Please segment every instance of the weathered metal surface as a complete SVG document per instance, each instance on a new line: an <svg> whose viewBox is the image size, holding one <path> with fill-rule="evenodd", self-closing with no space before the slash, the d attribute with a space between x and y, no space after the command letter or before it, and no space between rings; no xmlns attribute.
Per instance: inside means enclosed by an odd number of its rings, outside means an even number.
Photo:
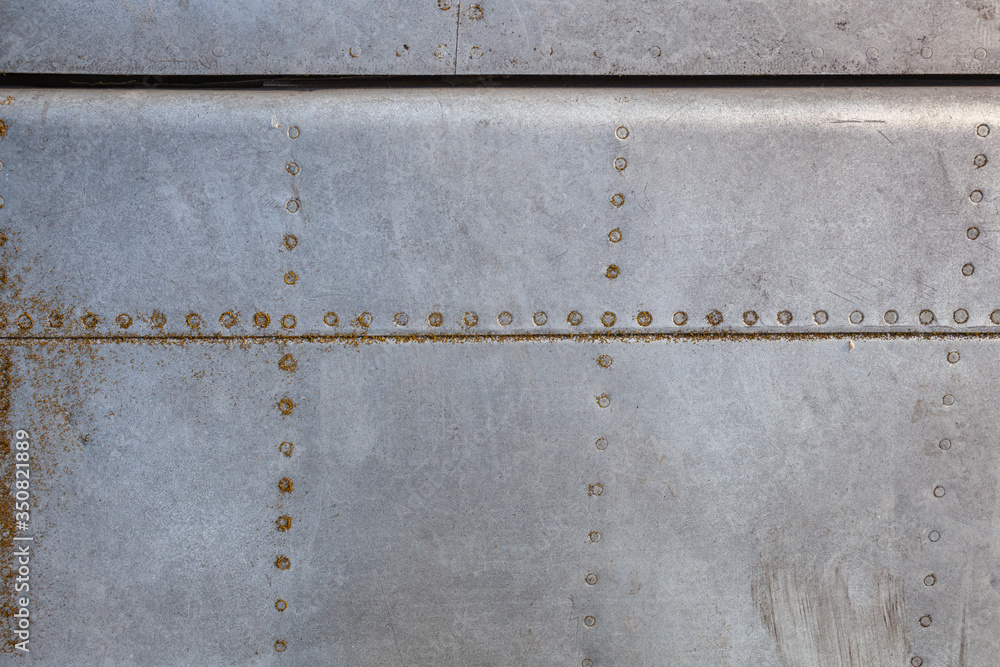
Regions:
<svg viewBox="0 0 1000 667"><path fill-rule="evenodd" d="M3 3L3 31L0 35L0 69L7 72L184 75L282 75L286 74L401 75L437 75L454 73L458 7L447 1L395 2L387 0L337 0L329 2L279 0L275 2L207 2L203 0L142 3L97 0L81 3L70 0L9 0Z"/></svg>
<svg viewBox="0 0 1000 667"><path fill-rule="evenodd" d="M34 455L33 659L41 664L568 665L902 665L917 655L928 665L988 664L998 644L996 450L992 446L1000 365L997 342L981 340L844 340L658 342L395 343L364 345L293 343L7 341L2 350L17 370L9 425L30 431ZM283 398L294 402L289 415L277 408Z"/></svg>
<svg viewBox="0 0 1000 667"><path fill-rule="evenodd" d="M47 0L41 4L18 0L5 3L0 48L0 69L9 72L202 75L417 74L802 74L997 73L1000 51L995 4L979 0L918 0L905 6L847 0L814 4L780 0L735 3L713 0L674 2L668 7L653 0L625 0L614 3L554 3L537 0L491 0L461 3L442 0L400 3L339 0L333 3L297 2L260 3L176 2L142 5L101 0L82 4L71 0Z"/></svg>
<svg viewBox="0 0 1000 667"><path fill-rule="evenodd" d="M779 90L548 90L508 88L281 93L100 92L11 90L0 96L7 135L0 141L3 247L3 332L10 336L535 333L716 331L758 332L994 330L999 319L994 145L1000 136L1000 92L995 88Z"/></svg>

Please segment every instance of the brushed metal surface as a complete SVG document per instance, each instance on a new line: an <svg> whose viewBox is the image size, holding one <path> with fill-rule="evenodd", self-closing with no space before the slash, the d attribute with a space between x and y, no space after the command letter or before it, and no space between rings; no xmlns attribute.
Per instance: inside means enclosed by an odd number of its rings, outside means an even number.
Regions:
<svg viewBox="0 0 1000 667"><path fill-rule="evenodd" d="M1000 135L996 87L865 89L559 89L349 90L284 93L241 92L8 90L0 96L7 135L0 141L0 226L4 231L3 333L10 336L529 333L731 331L754 332L994 330L999 322L995 145Z"/></svg>

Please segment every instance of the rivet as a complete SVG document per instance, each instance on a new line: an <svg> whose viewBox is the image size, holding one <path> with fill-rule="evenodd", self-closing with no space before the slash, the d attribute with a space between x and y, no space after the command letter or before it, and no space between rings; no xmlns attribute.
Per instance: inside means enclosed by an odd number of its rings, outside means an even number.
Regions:
<svg viewBox="0 0 1000 667"><path fill-rule="evenodd" d="M755 311L745 311L742 317L743 321L747 326L751 326L755 325L758 321L759 317Z"/></svg>
<svg viewBox="0 0 1000 667"><path fill-rule="evenodd" d="M649 49L650 53L653 57L659 57L662 55L662 51L660 47L656 46L654 46Z"/></svg>
<svg viewBox="0 0 1000 667"><path fill-rule="evenodd" d="M48 318L48 323L49 327L54 328L61 328L63 323L63 318L61 314L56 311L52 311Z"/></svg>
<svg viewBox="0 0 1000 667"><path fill-rule="evenodd" d="M213 48L213 54L217 57L222 57L225 52L225 48L220 45L218 45Z"/></svg>
<svg viewBox="0 0 1000 667"><path fill-rule="evenodd" d="M502 326L507 326L511 324L513 320L512 314L507 311L502 311L498 316L498 323Z"/></svg>
<svg viewBox="0 0 1000 667"><path fill-rule="evenodd" d="M974 58L978 60L984 60L987 56L987 52L985 49L980 47L974 51Z"/></svg>
<svg viewBox="0 0 1000 667"><path fill-rule="evenodd" d="M650 312L646 311L640 311L637 316L637 323L642 327L649 326L652 322L652 316Z"/></svg>
<svg viewBox="0 0 1000 667"><path fill-rule="evenodd" d="M983 199L983 195L982 191L978 190L973 190L969 196L970 201L974 203L980 203Z"/></svg>
<svg viewBox="0 0 1000 667"><path fill-rule="evenodd" d="M924 47L921 51L921 56L925 59L930 59L933 55L933 50L929 47Z"/></svg>
<svg viewBox="0 0 1000 667"><path fill-rule="evenodd" d="M291 213L295 213L299 210L300 202L296 199L292 199L287 201L285 207L287 211Z"/></svg>
<svg viewBox="0 0 1000 667"><path fill-rule="evenodd" d="M626 139L629 135L629 130L624 126L619 126L616 130L615 134L618 138L622 140ZM985 136L984 134L980 136Z"/></svg>
<svg viewBox="0 0 1000 667"><path fill-rule="evenodd" d="M980 230L976 227L970 227L967 231L967 237L971 240L976 240L980 234Z"/></svg>
<svg viewBox="0 0 1000 667"><path fill-rule="evenodd" d="M298 164L294 162L290 162L286 164L286 170L289 174L293 176L299 174L300 168Z"/></svg>
<svg viewBox="0 0 1000 667"><path fill-rule="evenodd" d="M360 56L362 51L361 47L358 45L354 45L349 48L349 53L352 58L356 58Z"/></svg>
<svg viewBox="0 0 1000 667"><path fill-rule="evenodd" d="M925 615L920 618L919 622L921 626L925 628L930 626L932 622L932 619L930 615Z"/></svg>
<svg viewBox="0 0 1000 667"><path fill-rule="evenodd" d="M723 320L723 316L721 312L717 310L712 310L706 315L706 319L710 325L715 326L721 324Z"/></svg>
<svg viewBox="0 0 1000 667"><path fill-rule="evenodd" d="M937 498L941 498L945 496L946 492L945 487L938 485L933 489L933 495Z"/></svg>
<svg viewBox="0 0 1000 667"><path fill-rule="evenodd" d="M601 450L605 450L607 448L608 444L607 440L603 437L598 439L595 443L597 449Z"/></svg>
<svg viewBox="0 0 1000 667"><path fill-rule="evenodd" d="M598 48L593 51L593 55L597 58L599 58L599 59L604 57L604 51L602 48Z"/></svg>
<svg viewBox="0 0 1000 667"><path fill-rule="evenodd" d="M614 313L607 310L601 317L602 324L606 327L610 327L614 325L616 321L616 317Z"/></svg>
<svg viewBox="0 0 1000 667"><path fill-rule="evenodd" d="M610 404L610 397L605 393L596 397L597 403L600 408L607 408Z"/></svg>
<svg viewBox="0 0 1000 667"><path fill-rule="evenodd" d="M279 445L279 451L287 457L291 457L294 447L293 443L285 441Z"/></svg>
<svg viewBox="0 0 1000 667"><path fill-rule="evenodd" d="M981 168L989 162L987 158L984 154L980 154L975 156L974 160L974 164L977 168Z"/></svg>
<svg viewBox="0 0 1000 667"><path fill-rule="evenodd" d="M910 663L912 667L923 667L923 660L920 656L915 656L911 659Z"/></svg>
<svg viewBox="0 0 1000 667"><path fill-rule="evenodd" d="M1000 325L1000 310L996 310L991 313L990 318L991 322L996 325Z"/></svg>
<svg viewBox="0 0 1000 667"><path fill-rule="evenodd" d="M623 194L617 193L611 197L611 202L613 206L617 207L621 207L624 203L625 199Z"/></svg>
<svg viewBox="0 0 1000 667"><path fill-rule="evenodd" d="M935 317L932 311L926 309L921 311L919 315L919 319L920 323L925 325L929 325L934 322Z"/></svg>
<svg viewBox="0 0 1000 667"><path fill-rule="evenodd" d="M585 577L585 582L589 585L596 585L598 579L597 575L592 573L588 573Z"/></svg>
<svg viewBox="0 0 1000 667"><path fill-rule="evenodd" d="M278 481L279 490L283 493L291 493L293 490L293 481L286 477Z"/></svg>
<svg viewBox="0 0 1000 667"><path fill-rule="evenodd" d="M116 322L121 329L127 329L131 326L132 322L132 318L127 314L123 313L116 316ZM18 322L20 327L20 319Z"/></svg>
<svg viewBox="0 0 1000 667"><path fill-rule="evenodd" d="M947 354L947 358L948 362L953 364L958 362L960 359L960 353L957 351L952 351Z"/></svg>
<svg viewBox="0 0 1000 667"><path fill-rule="evenodd" d="M962 268L962 274L967 277L973 275L975 269L972 263L966 263Z"/></svg>
<svg viewBox="0 0 1000 667"><path fill-rule="evenodd" d="M366 329L372 325L373 319L372 315L367 311L366 311L357 316L357 324Z"/></svg>
<svg viewBox="0 0 1000 667"><path fill-rule="evenodd" d="M469 311L465 313L463 320L465 325L470 328L477 326L478 322L478 315L474 312Z"/></svg>
<svg viewBox="0 0 1000 667"><path fill-rule="evenodd" d="M606 277L610 279L616 279L620 274L620 268L616 265L613 264L608 266L606 270Z"/></svg>
<svg viewBox="0 0 1000 667"><path fill-rule="evenodd" d="M954 399L953 395L948 394L943 397L943 404L946 406L950 406L954 404Z"/></svg>
<svg viewBox="0 0 1000 667"><path fill-rule="evenodd" d="M286 611L288 605L286 601L282 599L278 599L275 604L275 608L280 612Z"/></svg>
<svg viewBox="0 0 1000 667"><path fill-rule="evenodd" d="M395 325L402 327L402 326L406 326L408 322L408 318L407 314L403 312L395 313L393 320Z"/></svg>
<svg viewBox="0 0 1000 667"><path fill-rule="evenodd" d="M298 277L296 273L289 271L284 276L284 282L288 285L292 285L296 284Z"/></svg>
<svg viewBox="0 0 1000 667"><path fill-rule="evenodd" d="M81 316L81 321L87 329L92 329L96 327L98 323L98 317L93 312L89 312Z"/></svg>
<svg viewBox="0 0 1000 667"><path fill-rule="evenodd" d="M200 328L201 324L201 319L199 314L195 313L189 313L186 318L186 322L189 327L195 329Z"/></svg>
<svg viewBox="0 0 1000 667"><path fill-rule="evenodd" d="M879 56L879 52L877 48L873 47L867 48L866 54L867 58L871 60L877 60Z"/></svg>
<svg viewBox="0 0 1000 667"><path fill-rule="evenodd" d="M290 126L287 130L287 136L291 139L297 139L300 135L300 129L296 126Z"/></svg>
<svg viewBox="0 0 1000 667"><path fill-rule="evenodd" d="M828 321L829 317L827 312L823 310L819 310L814 313L813 318L815 323L819 325L825 324Z"/></svg>
<svg viewBox="0 0 1000 667"><path fill-rule="evenodd" d="M450 10L452 6L448 0L438 0L438 4L440 9L445 11Z"/></svg>
<svg viewBox="0 0 1000 667"><path fill-rule="evenodd" d="M596 617L588 615L584 619L584 624L588 627L592 627L596 625Z"/></svg>
<svg viewBox="0 0 1000 667"><path fill-rule="evenodd" d="M276 519L276 526L278 531L284 532L288 531L291 527L292 521L291 517L287 515L282 515Z"/></svg>
<svg viewBox="0 0 1000 667"><path fill-rule="evenodd" d="M611 243L617 243L622 240L622 235L620 229L616 228L609 232L608 238Z"/></svg>
<svg viewBox="0 0 1000 667"><path fill-rule="evenodd" d="M686 313L682 311L678 311L673 314L672 319L673 323L678 326L681 326L687 323L688 317Z"/></svg>
<svg viewBox="0 0 1000 667"><path fill-rule="evenodd" d="M404 56L408 53L409 48L407 44L402 44L396 47L396 55L399 59Z"/></svg>
<svg viewBox="0 0 1000 667"><path fill-rule="evenodd" d="M274 645L277 652L281 652L285 651L287 647L285 642L281 640L277 640ZM281 569L287 569L286 567Z"/></svg>
<svg viewBox="0 0 1000 667"><path fill-rule="evenodd" d="M940 540L941 535L938 530L933 530L928 533L928 538L930 542L936 542Z"/></svg>
<svg viewBox="0 0 1000 667"><path fill-rule="evenodd" d="M603 485L599 483L590 484L588 488L588 496L599 496L603 494Z"/></svg>
<svg viewBox="0 0 1000 667"><path fill-rule="evenodd" d="M0 160L0 171L2 171L4 167L4 164L2 160Z"/></svg>
<svg viewBox="0 0 1000 667"><path fill-rule="evenodd" d="M547 323L547 314L543 311L538 311L533 314L533 321L536 326L541 326Z"/></svg>
<svg viewBox="0 0 1000 667"><path fill-rule="evenodd" d="M259 328L265 328L269 326L270 322L270 318L266 313L262 312L256 312L253 318L254 325Z"/></svg>
<svg viewBox="0 0 1000 667"><path fill-rule="evenodd" d="M849 316L849 320L851 323L856 325L862 323L864 316L862 312L858 310L854 310L856 311L851 312Z"/></svg>
<svg viewBox="0 0 1000 667"><path fill-rule="evenodd" d="M888 324L891 325L895 324L898 320L898 313L894 310L887 310L883 316L883 320Z"/></svg>
<svg viewBox="0 0 1000 667"><path fill-rule="evenodd" d="M619 171L624 171L627 167L627 159L623 157L619 157L614 160L614 164L615 168Z"/></svg>
<svg viewBox="0 0 1000 667"><path fill-rule="evenodd" d="M440 327L443 323L443 314L438 312L432 312L428 317L428 322L430 326L435 327Z"/></svg>
<svg viewBox="0 0 1000 667"><path fill-rule="evenodd" d="M589 534L589 539L591 543L598 543L601 539L601 534L597 531L591 531Z"/></svg>
<svg viewBox="0 0 1000 667"><path fill-rule="evenodd" d="M291 314L287 314L281 318L281 326L286 329L293 329L296 325L296 318Z"/></svg>
<svg viewBox="0 0 1000 667"><path fill-rule="evenodd" d="M967 322L969 318L969 314L967 310L961 308L956 310L953 314L953 318L955 322L959 324L963 324Z"/></svg>
<svg viewBox="0 0 1000 667"><path fill-rule="evenodd" d="M929 574L924 577L923 581L924 585L929 587L934 585L936 582L936 578L934 574Z"/></svg>
<svg viewBox="0 0 1000 667"><path fill-rule="evenodd" d="M286 415L291 415L293 411L294 407L294 402L289 398L282 398L278 403L278 407L281 414Z"/></svg>
<svg viewBox="0 0 1000 667"><path fill-rule="evenodd" d="M332 327L338 326L339 322L339 316L334 312L329 312L324 315L323 320L326 325Z"/></svg>
<svg viewBox="0 0 1000 667"><path fill-rule="evenodd" d="M609 368L613 363L613 358L609 355L603 354L597 357L597 361L598 365L604 368Z"/></svg>
<svg viewBox="0 0 1000 667"><path fill-rule="evenodd" d="M237 323L237 319L235 315L231 311L227 311L220 316L219 321L224 327L229 328L233 327ZM155 319L155 313L154 316Z"/></svg>
<svg viewBox="0 0 1000 667"><path fill-rule="evenodd" d="M791 323L793 319L793 316L791 312L786 310L782 310L777 315L777 321L783 325L787 325Z"/></svg>
<svg viewBox="0 0 1000 667"><path fill-rule="evenodd" d="M943 450L949 450L952 444L950 439L944 438L939 443L939 448Z"/></svg>
<svg viewBox="0 0 1000 667"><path fill-rule="evenodd" d="M280 555L276 558L275 565L279 570L286 570L290 569L290 559L284 555Z"/></svg>
<svg viewBox="0 0 1000 667"><path fill-rule="evenodd" d="M174 57L178 56L180 53L180 48L176 45L168 45L166 50L168 55Z"/></svg>
<svg viewBox="0 0 1000 667"><path fill-rule="evenodd" d="M579 326L582 322L582 314L577 311L571 311L568 316L567 321L573 326Z"/></svg>
<svg viewBox="0 0 1000 667"><path fill-rule="evenodd" d="M976 132L977 136L984 138L989 135L990 129L988 125L984 124L977 125Z"/></svg>
<svg viewBox="0 0 1000 667"><path fill-rule="evenodd" d="M293 372L297 370L297 361L292 354L285 354L281 359L278 364L280 369L286 371Z"/></svg>
<svg viewBox="0 0 1000 667"><path fill-rule="evenodd" d="M820 47L814 47L811 52L813 57L818 59L823 57L824 53L824 50Z"/></svg>

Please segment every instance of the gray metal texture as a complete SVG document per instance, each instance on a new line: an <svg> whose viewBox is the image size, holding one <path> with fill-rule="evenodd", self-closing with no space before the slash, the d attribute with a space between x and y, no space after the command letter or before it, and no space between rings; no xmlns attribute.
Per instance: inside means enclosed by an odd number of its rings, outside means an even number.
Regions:
<svg viewBox="0 0 1000 667"><path fill-rule="evenodd" d="M1000 317L995 144L1000 138L1000 91L995 88L709 90L481 89L248 93L8 91L0 94L6 136L0 140L4 280L0 326L10 336L384 335L718 331L771 332L994 330Z"/></svg>
<svg viewBox="0 0 1000 667"><path fill-rule="evenodd" d="M801 74L998 73L1000 50L996 4L985 0L916 0L905 5L842 0L830 2L687 0L668 4L651 0L625 0L614 3L556 3L539 0L489 0L461 3L445 0L396 3L343 0L332 2L224 3L183 0L145 5L101 0L84 3L67 0L8 0L3 7L4 32L0 36L0 70L15 72L114 74L234 75L247 74L671 74Z"/></svg>

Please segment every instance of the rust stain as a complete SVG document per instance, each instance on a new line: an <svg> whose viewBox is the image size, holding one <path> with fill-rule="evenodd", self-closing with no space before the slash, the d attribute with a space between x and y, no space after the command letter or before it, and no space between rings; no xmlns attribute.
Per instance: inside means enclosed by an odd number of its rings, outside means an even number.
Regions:
<svg viewBox="0 0 1000 667"><path fill-rule="evenodd" d="M8 128L8 126L3 119L0 119L0 137L2 137L6 136Z"/></svg>

